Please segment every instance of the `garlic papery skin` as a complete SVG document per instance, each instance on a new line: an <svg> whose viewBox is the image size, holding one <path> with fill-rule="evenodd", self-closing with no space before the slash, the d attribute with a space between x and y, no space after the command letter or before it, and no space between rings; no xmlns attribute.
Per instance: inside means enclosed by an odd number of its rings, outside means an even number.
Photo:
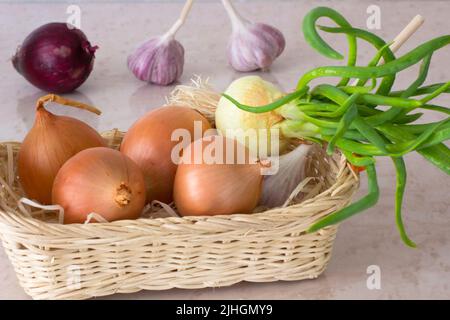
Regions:
<svg viewBox="0 0 450 320"><path fill-rule="evenodd" d="M313 145L305 144L301 144L293 150L283 155L276 159L269 159L272 164L277 164L277 171L272 175L265 175L262 194L260 200L259 205L269 208L272 208L287 205L291 198L298 198L299 190L296 190L297 186L306 178L306 167L309 159L308 155L310 155L313 150ZM293 194L294 190L298 192L297 194Z"/></svg>
<svg viewBox="0 0 450 320"><path fill-rule="evenodd" d="M232 34L229 41L227 50L228 60L230 64L235 70L243 72L255 71L260 69L265 70L269 68L277 57L281 55L285 47L285 39L282 33L277 29L269 25L261 23L253 23L241 17L236 11L229 0L222 0L224 6L230 18L232 25Z"/></svg>
<svg viewBox="0 0 450 320"><path fill-rule="evenodd" d="M285 119L275 111L277 110L263 113L254 113L241 110L225 97L221 97L217 106L215 116L216 127L221 135L234 139L248 147L252 155L264 158L265 154L261 154L262 148L266 142L268 144L265 148L267 152L266 156L275 155L282 153L290 142L281 135L281 130L276 129L275 125ZM247 105L256 107L265 105L273 102L284 96L283 92L279 90L276 86L258 76L245 76L233 81L226 90L225 93L241 103ZM273 149L278 145L278 150ZM275 150L275 154L271 153Z"/></svg>
<svg viewBox="0 0 450 320"><path fill-rule="evenodd" d="M183 72L184 64L184 49L180 42L175 39L175 35L184 23L189 12L192 6L193 0L187 0L179 18L175 23L164 35L153 38L145 42L137 48L135 52L129 56L127 61L128 67L138 79L151 83L161 85L168 85L174 82L180 78Z"/></svg>

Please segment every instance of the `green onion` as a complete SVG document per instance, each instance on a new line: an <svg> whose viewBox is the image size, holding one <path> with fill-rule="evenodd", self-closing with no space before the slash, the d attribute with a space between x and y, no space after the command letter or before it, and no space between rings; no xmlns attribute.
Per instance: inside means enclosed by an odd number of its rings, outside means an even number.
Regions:
<svg viewBox="0 0 450 320"><path fill-rule="evenodd" d="M436 111L446 115L450 115L450 108L429 103L441 94L450 93L450 82L422 86L427 77L433 53L450 44L450 35L441 36L426 42L400 57L396 58L385 41L369 31L353 28L347 20L334 10L326 7L312 9L305 17L303 23L303 31L306 41L321 54L333 59L342 59L343 55L330 47L320 36L316 29L335 34L346 34L349 45L347 66L330 66L318 67L305 73L298 81L297 90L266 105L256 107L243 104L228 95L223 96L243 111L253 113L274 112L284 118L273 126L280 129L283 137L309 140L320 144L327 143L327 152L331 154L336 146L353 166L366 167L369 187L368 194L350 205L315 222L307 231L312 232L342 221L375 205L379 197L379 193L374 158L384 156L391 157L396 171L395 220L402 240L410 247L415 247L415 243L407 236L403 222L401 209L406 182L406 166L402 157L406 154L416 151L441 170L450 175L450 149L443 143L450 138L450 117L434 123L413 124L424 114L417 109ZM404 90L390 92L397 73L410 67L421 62L418 77ZM367 66L356 66L357 38L370 43L376 50L376 54ZM318 84L311 91L307 84L322 77L337 77L341 79L337 85ZM339 27L325 27L316 25L316 21L323 16L332 20ZM359 79L356 85L347 85L351 78ZM385 64L377 65L381 58L385 59ZM390 106L388 110L383 110L378 106ZM371 79L373 84L366 86L366 82ZM376 78L383 79L378 86Z"/></svg>

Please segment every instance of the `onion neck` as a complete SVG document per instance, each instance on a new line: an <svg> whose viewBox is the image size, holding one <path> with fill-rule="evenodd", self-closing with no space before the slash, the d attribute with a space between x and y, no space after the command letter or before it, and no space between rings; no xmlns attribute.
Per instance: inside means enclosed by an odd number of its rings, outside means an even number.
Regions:
<svg viewBox="0 0 450 320"><path fill-rule="evenodd" d="M96 50L100 47L96 46L98 45L92 46L89 41L86 41L82 43L82 47L86 52L88 54L92 56L96 56L95 55Z"/></svg>
<svg viewBox="0 0 450 320"><path fill-rule="evenodd" d="M46 120L50 117L54 115L43 107L40 107L36 109L36 121L41 122Z"/></svg>
<svg viewBox="0 0 450 320"><path fill-rule="evenodd" d="M321 128L318 126L310 122L304 118L304 113L300 111L295 100L294 101L287 103L275 111L285 119L272 126L281 130L282 136L289 138L304 139L313 138L317 139L321 137Z"/></svg>
<svg viewBox="0 0 450 320"><path fill-rule="evenodd" d="M283 137L287 138L306 139L306 140L311 139L319 139L322 137L320 132L320 128L313 124L309 122L301 120L296 120L286 119L273 126L280 129Z"/></svg>
<svg viewBox="0 0 450 320"><path fill-rule="evenodd" d="M128 205L131 201L132 192L128 185L124 182L122 182L116 190L115 198L114 199L116 203L119 207L124 207Z"/></svg>
<svg viewBox="0 0 450 320"><path fill-rule="evenodd" d="M98 115L102 112L98 109L92 106L77 101L64 98L54 94L49 94L44 96L43 96L37 100L36 105L36 111L38 111L42 109L45 109L44 106L47 102L55 102L59 104L76 108L89 111Z"/></svg>

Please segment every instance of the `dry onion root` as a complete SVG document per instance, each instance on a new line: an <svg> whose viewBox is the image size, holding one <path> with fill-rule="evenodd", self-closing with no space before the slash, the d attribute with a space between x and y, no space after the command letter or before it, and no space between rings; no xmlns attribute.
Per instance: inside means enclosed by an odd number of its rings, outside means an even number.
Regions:
<svg viewBox="0 0 450 320"><path fill-rule="evenodd" d="M209 83L209 78L204 79L198 75L191 79L191 85L177 85L175 88L167 98L167 105L177 105L189 107L202 113L210 122L214 126L216 108L221 97L220 93L214 90Z"/></svg>

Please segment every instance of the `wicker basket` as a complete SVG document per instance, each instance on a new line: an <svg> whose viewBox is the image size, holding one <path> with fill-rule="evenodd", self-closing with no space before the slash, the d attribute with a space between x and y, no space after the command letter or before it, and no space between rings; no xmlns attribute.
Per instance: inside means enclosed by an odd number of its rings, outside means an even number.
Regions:
<svg viewBox="0 0 450 320"><path fill-rule="evenodd" d="M187 289L228 286L241 281L264 282L283 280L287 281L316 278L323 272L329 260L337 226L328 227L311 234L305 234L306 228L314 221L348 204L359 183L358 176L354 173L340 154L328 158L319 146L309 159L307 170L310 181L302 189L302 203L295 200L289 206L256 213L205 217L188 217L144 218L104 223L63 225L55 222L56 213L23 206L18 201L23 194L15 173L16 157L20 144L12 142L0 144L0 236L5 250L26 293L36 299L84 299L118 293L129 293L141 290L161 290L173 288L183 288ZM103 134L113 148L119 145L123 134L115 130Z"/></svg>

